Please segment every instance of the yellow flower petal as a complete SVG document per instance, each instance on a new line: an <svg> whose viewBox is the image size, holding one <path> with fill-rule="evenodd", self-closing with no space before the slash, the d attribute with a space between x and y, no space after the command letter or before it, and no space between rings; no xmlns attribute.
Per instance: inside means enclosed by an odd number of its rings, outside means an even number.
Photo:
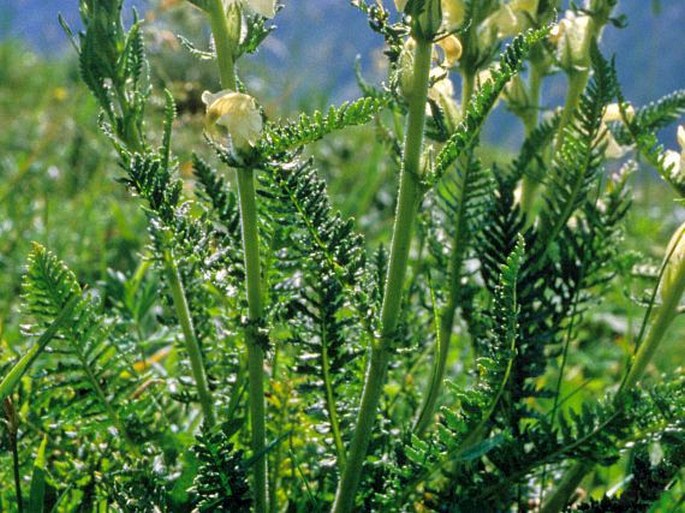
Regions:
<svg viewBox="0 0 685 513"><path fill-rule="evenodd" d="M680 125L677 130L677 140L679 145L681 149L681 151L685 152L685 127L681 125Z"/></svg>
<svg viewBox="0 0 685 513"><path fill-rule="evenodd" d="M275 10L276 4L275 0L222 0L225 9L228 9L231 5L236 4L246 6L249 10L266 18L273 18L275 14Z"/></svg>
<svg viewBox="0 0 685 513"><path fill-rule="evenodd" d="M442 0L441 5L443 13L443 22L448 28L454 28L459 26L463 23L466 9L464 0Z"/></svg>
<svg viewBox="0 0 685 513"><path fill-rule="evenodd" d="M660 292L663 300L667 297L671 288L675 283L679 270L685 259L685 222L677 229L670 240L665 254L668 259L663 275Z"/></svg>
<svg viewBox="0 0 685 513"><path fill-rule="evenodd" d="M241 150L254 145L261 134L263 126L260 112L254 98L246 94L226 90L216 93L204 92L201 99L207 104L206 123L208 131L213 134L217 132L216 125L224 127L230 136L233 144L237 149Z"/></svg>
<svg viewBox="0 0 685 513"><path fill-rule="evenodd" d="M462 54L462 46L460 40L454 35L450 35L438 41L438 45L443 49L445 56L445 65L450 68L456 65Z"/></svg>

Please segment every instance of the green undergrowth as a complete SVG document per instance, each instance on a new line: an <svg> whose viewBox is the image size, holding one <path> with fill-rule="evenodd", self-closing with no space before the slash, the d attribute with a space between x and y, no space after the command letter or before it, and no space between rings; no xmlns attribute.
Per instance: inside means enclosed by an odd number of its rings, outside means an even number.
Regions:
<svg viewBox="0 0 685 513"><path fill-rule="evenodd" d="M357 497L360 511L522 511L553 492L577 460L596 465L581 476L580 511L678 511L683 503L683 348L685 317L677 315L638 387L619 388L655 293L668 240L684 216L676 194L651 168L661 166L650 132L677 119L685 102L638 112L638 122L613 127L616 138L640 147L639 171L605 163L601 117L608 104L623 100L613 65L594 45L588 52L588 75L562 135L551 143L562 117L534 119L521 152L480 141L482 127L506 85L549 48L546 22L479 55L465 45L462 85L492 60L500 63L491 80L465 95L461 123L452 128L441 104L402 93L401 40L420 25L388 21L388 11L372 3L355 2L388 44L389 82L378 88L360 81L360 100L298 115L287 96L264 100L265 123L259 140L245 152L200 135L206 126L202 90L217 87L206 51L183 39L174 50L154 47L154 26L145 36L111 23L108 38L91 30L74 38L81 54L45 59L11 41L0 45L0 337L0 511L251 511L347 511ZM395 223L398 179L414 188L412 232ZM252 52L268 33L268 21L249 13L249 28L234 50L238 56ZM530 212L524 213L518 184L534 177L538 164L547 172ZM398 238L407 237L405 275L392 276ZM402 119L421 119L413 162ZM121 69L109 70L88 37L114 51ZM198 13L175 20L195 38L203 34ZM378 392L365 421L360 397L373 387ZM464 39L476 29L464 22L458 32ZM211 15L212 0L192 1ZM355 428L368 426L365 446ZM476 3L469 2L468 16L479 17ZM398 313L391 330L380 321ZM256 193L245 201L254 172ZM345 482L345 468L362 470ZM400 288L385 295L392 278ZM422 153L423 132L431 148ZM254 225L245 230L251 207ZM143 44L153 47L146 61Z"/></svg>

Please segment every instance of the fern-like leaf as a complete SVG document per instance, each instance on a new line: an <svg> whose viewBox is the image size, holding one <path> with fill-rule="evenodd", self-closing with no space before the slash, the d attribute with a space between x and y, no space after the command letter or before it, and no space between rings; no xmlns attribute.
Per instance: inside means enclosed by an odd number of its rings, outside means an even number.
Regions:
<svg viewBox="0 0 685 513"><path fill-rule="evenodd" d="M202 434L197 437L197 443L192 447L199 460L199 467L190 492L195 496L198 511L203 513L207 512L226 513L250 513L252 502L249 485L247 479L247 464L241 451L235 449L231 441L232 431L229 426L220 426L209 431L205 429Z"/></svg>
<svg viewBox="0 0 685 513"><path fill-rule="evenodd" d="M499 68L494 71L490 80L486 81L476 93L467 107L463 120L455 132L448 140L436 158L429 183L433 184L437 182L461 154L473 147L477 140L484 122L508 82L521 69L523 62L531 47L544 38L548 31L547 28L525 33L515 38L500 57Z"/></svg>
<svg viewBox="0 0 685 513"><path fill-rule="evenodd" d="M311 115L302 114L297 120L282 124L269 123L265 128L263 135L257 145L257 151L265 161L275 157L297 149L305 145L316 141L333 131L352 126L365 124L372 120L374 116L388 104L388 98L374 98L366 97L350 103L345 103L338 107L331 106L325 114L317 110Z"/></svg>
<svg viewBox="0 0 685 513"><path fill-rule="evenodd" d="M595 73L583 96L571 126L567 127L562 135L563 143L555 156L549 176L545 198L545 205L540 215L537 246L544 253L582 201L599 173L603 159L603 141L601 135L601 121L605 107L619 93L613 64L606 61L595 47L592 53L592 60Z"/></svg>
<svg viewBox="0 0 685 513"><path fill-rule="evenodd" d="M108 332L92 301L84 296L75 276L64 263L42 246L35 244L29 258L28 268L24 283L24 299L27 313L31 315L40 327L51 323L69 303L76 301L70 316L70 322L60 330L65 339L65 348L60 352L62 360L56 362L63 381L75 390L86 390L88 394L84 408L91 415L104 416L109 424L116 428L127 443L130 449L137 450L121 415L126 401L125 396L129 394L135 381L122 379L123 374L130 376L133 372L117 349L110 341Z"/></svg>

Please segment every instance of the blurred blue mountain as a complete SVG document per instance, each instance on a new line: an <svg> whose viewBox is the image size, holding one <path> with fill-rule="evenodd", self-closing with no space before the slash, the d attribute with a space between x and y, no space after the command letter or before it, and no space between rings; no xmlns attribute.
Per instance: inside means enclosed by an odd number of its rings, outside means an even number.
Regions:
<svg viewBox="0 0 685 513"><path fill-rule="evenodd" d="M345 0L284 0L285 7L274 20L278 28L269 38L255 61L268 65L280 79L289 81L290 87L307 95L322 91L337 101L353 98L358 94L352 70L358 54L365 74L372 81L382 80L383 72L375 67L382 40L368 29L365 18ZM628 26L624 29L607 27L602 43L604 52L610 55L620 50L616 65L627 98L639 105L676 89L685 88L685 47L680 42L685 24L685 0L662 0L659 14L654 13L649 0L621 0L619 13L628 15ZM0 0L0 38L18 37L43 54L54 55L65 50L68 43L57 22L57 15L61 12L70 23L78 24L77 0ZM563 93L563 83L553 87L547 92L550 103L555 104ZM126 7L136 6L145 11L146 0L126 1Z"/></svg>

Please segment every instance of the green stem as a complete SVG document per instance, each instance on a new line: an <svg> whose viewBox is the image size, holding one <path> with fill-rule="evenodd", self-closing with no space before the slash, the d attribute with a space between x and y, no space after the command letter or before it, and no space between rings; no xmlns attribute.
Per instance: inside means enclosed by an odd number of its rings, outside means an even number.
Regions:
<svg viewBox="0 0 685 513"><path fill-rule="evenodd" d="M628 373L619 390L618 397L624 392L633 388L641 378L670 325L676 316L679 304L685 289L685 264L680 264L673 281L667 288L667 292L662 299L662 303L657 312L656 317L645 339L640 345Z"/></svg>
<svg viewBox="0 0 685 513"><path fill-rule="evenodd" d="M577 462L567 471L551 495L547 499L541 508L539 513L559 513L566 505L577 489L584 477L591 468L591 466L583 462Z"/></svg>
<svg viewBox="0 0 685 513"><path fill-rule="evenodd" d="M323 343L322 358L322 365L323 379L326 392L326 400L329 417L330 422L335 444L339 467L343 468L345 464L346 458L345 450L340 427L340 423L338 418L331 377L330 372L330 364L328 352L328 345L325 331L321 334Z"/></svg>
<svg viewBox="0 0 685 513"><path fill-rule="evenodd" d="M430 426L433 421L434 414L444 378L449 351L450 341L457 306L453 300L456 295L450 294L450 300L443 311L443 317L441 317L436 346L433 368L428 382L429 388L424 400L422 407L415 424L414 431L417 436L421 436Z"/></svg>
<svg viewBox="0 0 685 513"><path fill-rule="evenodd" d="M569 74L569 86L567 92L565 104L562 113L557 133L558 135L555 147L555 153L559 151L563 144L566 127L572 122L579 104L581 98L589 79L589 70L576 70Z"/></svg>
<svg viewBox="0 0 685 513"><path fill-rule="evenodd" d="M259 331L263 315L263 309L261 291L261 266L260 262L254 170L240 169L237 173L238 188L245 270L245 283L247 296L249 324L245 331L248 356L249 402L251 425L252 449L255 460L253 470L255 501L255 512L262 513L268 511L267 463L265 451L266 443L264 382L264 350L261 344Z"/></svg>
<svg viewBox="0 0 685 513"><path fill-rule="evenodd" d="M234 38L229 27L229 19L221 0L211 0L208 4L208 13L216 51L218 68L220 74L221 84L224 89L236 90L235 63L233 54L234 42Z"/></svg>
<svg viewBox="0 0 685 513"><path fill-rule="evenodd" d="M541 89L543 73L540 63L532 62L531 64L529 86L529 100L528 109L523 119L526 137L533 131L536 127L538 122L538 113L540 105ZM532 213L536 191L540 183L528 174L523 177L521 188L521 208L528 218L532 218Z"/></svg>
<svg viewBox="0 0 685 513"><path fill-rule="evenodd" d="M462 104L461 107L464 111L466 109L475 89L475 72L472 72L464 70L462 73L462 89L461 100Z"/></svg>
<svg viewBox="0 0 685 513"><path fill-rule="evenodd" d="M442 311L441 316L434 363L431 375L429 379L429 388L415 426L415 432L419 437L431 425L437 403L444 379L452 334L456 315L460 290L461 271L463 262L464 247L460 244L461 240L460 229L463 224L462 217L465 213L461 210L454 224L457 230L453 240L454 244L451 255L449 272L450 280L449 299ZM458 205L463 206L463 199L461 196L457 199Z"/></svg>
<svg viewBox="0 0 685 513"><path fill-rule="evenodd" d="M265 452L266 444L264 381L264 349L260 341L262 336L259 332L263 316L263 308L261 290L261 272L257 217L256 195L253 170L241 169L237 171L238 190L245 269L245 284L248 306L248 325L245 330L245 339L248 357L248 398L250 415L253 458L253 482L255 502L255 513L266 513L268 509L268 482L267 461ZM234 51L239 33L240 11L231 8L227 13L221 0L210 0L208 7L208 13L214 39L222 87L225 89L236 90Z"/></svg>
<svg viewBox="0 0 685 513"><path fill-rule="evenodd" d="M18 449L18 417L11 397L6 397L2 400L5 417L3 420L6 425L8 435L9 449L12 455L13 477L14 477L15 493L17 501L17 509L18 513L23 513L23 502L21 480L20 463Z"/></svg>
<svg viewBox="0 0 685 513"><path fill-rule="evenodd" d="M625 394L637 385L645 371L647 366L663 338L668 328L676 316L679 304L685 290L685 261L682 261L676 271L673 281L669 284L666 293L662 299L662 303L645 339L640 345L638 350L634 357L628 373L615 397L615 408L622 408L621 400ZM557 513L565 507L573 493L579 485L583 478L592 467L582 462L577 462L566 473L559 484L548 498L541 510L541 513ZM673 254L669 254L666 259L671 259ZM676 241L674 247L678 245L681 241ZM682 237L685 232L680 232Z"/></svg>
<svg viewBox="0 0 685 513"><path fill-rule="evenodd" d="M394 338L401 311L401 302L414 224L421 195L420 175L425 113L431 57L432 42L417 39L414 59L413 88L409 97L409 108L397 208L392 240L390 257L381 312L381 336L372 345L357 421L346 464L340 479L332 513L349 513L354 507L356 493L373 428L390 358L390 347Z"/></svg>
<svg viewBox="0 0 685 513"><path fill-rule="evenodd" d="M215 423L214 402L209 388L202 355L195 332L187 300L177 265L171 251L166 251L164 263L175 310L184 335L185 347L190 359L192 373L195 380L198 392L198 396L207 426L212 427Z"/></svg>
<svg viewBox="0 0 685 513"><path fill-rule="evenodd" d="M451 253L449 274L450 278L450 292L448 302L442 310L433 368L428 382L429 388L414 428L416 434L420 436L431 424L444 378L452 333L456 314L457 304L460 287L461 269L463 261L463 248L459 243L461 238L460 229L462 222L463 210L454 221L457 232L454 237L454 246ZM475 90L475 73L462 70L462 108L465 110ZM463 208L463 198L461 194L456 202Z"/></svg>

